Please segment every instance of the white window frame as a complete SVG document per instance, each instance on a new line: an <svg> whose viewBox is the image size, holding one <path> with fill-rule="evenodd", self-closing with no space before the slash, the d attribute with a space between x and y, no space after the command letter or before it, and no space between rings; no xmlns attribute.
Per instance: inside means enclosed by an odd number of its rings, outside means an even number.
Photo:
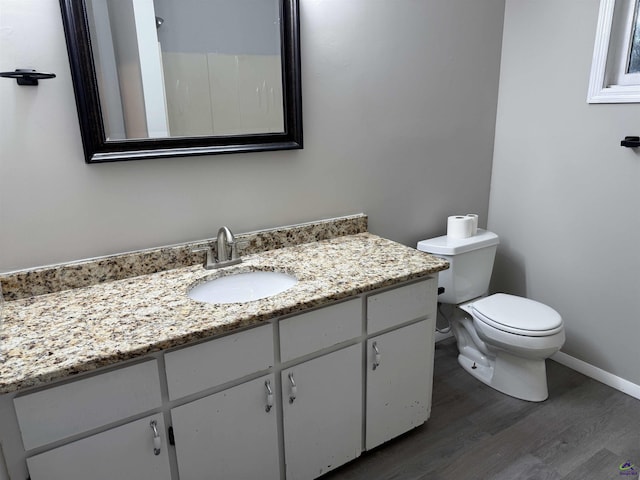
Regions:
<svg viewBox="0 0 640 480"><path fill-rule="evenodd" d="M588 93L587 103L640 103L640 74L626 74L626 61L629 57L635 17L634 12L636 0L601 0L597 28Z"/></svg>

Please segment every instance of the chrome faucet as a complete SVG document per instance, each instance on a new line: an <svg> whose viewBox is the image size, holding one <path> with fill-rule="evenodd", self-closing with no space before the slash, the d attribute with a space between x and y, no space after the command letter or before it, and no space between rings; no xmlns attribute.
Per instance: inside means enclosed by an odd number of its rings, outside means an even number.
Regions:
<svg viewBox="0 0 640 480"><path fill-rule="evenodd" d="M237 253L237 247L235 238L232 232L225 226L224 226L219 229L217 236L217 263L226 263L235 260L240 260Z"/></svg>
<svg viewBox="0 0 640 480"><path fill-rule="evenodd" d="M236 240L232 232L226 227L226 226L222 226L218 231L216 245L217 243L217 255L214 259L214 253L213 248L209 248L205 249L207 253L204 265L204 269L213 269L238 264L242 262L242 260L238 254L238 250L237 247L239 243L245 243Z"/></svg>

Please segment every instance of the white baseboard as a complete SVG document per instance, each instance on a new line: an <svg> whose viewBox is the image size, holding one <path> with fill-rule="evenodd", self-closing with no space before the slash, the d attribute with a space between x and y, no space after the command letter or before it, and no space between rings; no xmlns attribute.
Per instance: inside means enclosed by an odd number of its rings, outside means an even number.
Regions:
<svg viewBox="0 0 640 480"><path fill-rule="evenodd" d="M615 389L640 400L640 386L581 360L562 352L558 352L549 358L565 366L596 380ZM436 343L445 339L453 336L452 331L445 334L435 331L435 341Z"/></svg>
<svg viewBox="0 0 640 480"><path fill-rule="evenodd" d="M556 352L551 359L574 370L635 398L640 399L640 386L606 371L585 362L562 352Z"/></svg>

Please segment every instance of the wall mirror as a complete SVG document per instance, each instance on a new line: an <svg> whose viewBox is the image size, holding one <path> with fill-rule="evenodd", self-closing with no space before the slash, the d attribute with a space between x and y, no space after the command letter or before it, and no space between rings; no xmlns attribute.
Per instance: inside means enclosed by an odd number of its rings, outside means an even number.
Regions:
<svg viewBox="0 0 640 480"><path fill-rule="evenodd" d="M298 0L124 0L60 0L86 163L94 163L153 158L302 148L302 122Z"/></svg>

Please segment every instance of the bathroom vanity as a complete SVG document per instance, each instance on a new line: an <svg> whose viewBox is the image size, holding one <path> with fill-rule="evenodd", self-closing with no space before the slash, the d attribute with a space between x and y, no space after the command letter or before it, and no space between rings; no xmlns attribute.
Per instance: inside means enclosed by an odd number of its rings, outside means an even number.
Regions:
<svg viewBox="0 0 640 480"><path fill-rule="evenodd" d="M7 336L9 354L0 367L0 440L10 480L63 480L130 478L171 480L206 479L312 479L425 422L430 414L438 271L448 268L445 261L364 232L249 255L243 264L211 273L196 265L7 302L7 331L22 338ZM276 296L243 304L206 304L189 299L185 291L203 278L256 269L286 271L300 280L294 287Z"/></svg>

